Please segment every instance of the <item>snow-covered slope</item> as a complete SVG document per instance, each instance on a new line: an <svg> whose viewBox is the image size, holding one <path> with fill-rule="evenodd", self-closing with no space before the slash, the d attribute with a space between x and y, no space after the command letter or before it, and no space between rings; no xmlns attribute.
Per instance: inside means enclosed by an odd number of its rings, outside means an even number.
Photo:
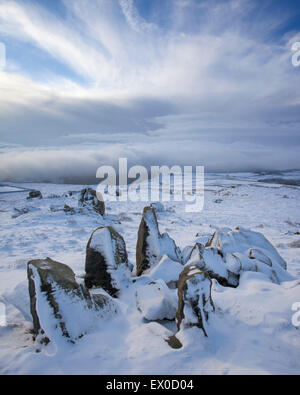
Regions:
<svg viewBox="0 0 300 395"><path fill-rule="evenodd" d="M290 279L277 284L270 281L263 273L245 272L241 274L239 287L235 288L223 287L213 280L212 297L216 310L209 323L209 335L206 339L200 330L196 327L178 333L178 338L184 347L174 350L164 340L177 332L175 321L147 321L137 307L137 294L153 280L173 281L173 272L169 275L160 275L162 263L138 279L129 288L124 290L117 302L120 312L109 320L105 320L75 344L48 345L38 353L30 332L32 325L29 309L29 297L27 291L26 265L29 260L49 257L70 266L76 274L78 283L83 282L86 246L92 232L98 227L111 225L122 235L126 243L129 261L134 264L138 229L145 203L115 202L107 203L104 218L92 211L78 212L78 199L81 186L45 184L6 184L0 192L0 302L5 303L7 326L0 328L0 374L110 374L204 374L265 373L300 374L300 331L292 323L292 305L300 300L300 187L272 183L267 175L241 174L208 174L205 185L205 204L202 213L186 213L182 202L164 202L165 211L157 212L160 233L167 232L181 250L198 242L204 244L209 240L217 228L234 228L238 226L262 233L275 247L286 263ZM26 200L29 188L42 191L43 199ZM62 211L65 205L76 208L75 213ZM171 289L172 299L176 300L176 290Z"/></svg>

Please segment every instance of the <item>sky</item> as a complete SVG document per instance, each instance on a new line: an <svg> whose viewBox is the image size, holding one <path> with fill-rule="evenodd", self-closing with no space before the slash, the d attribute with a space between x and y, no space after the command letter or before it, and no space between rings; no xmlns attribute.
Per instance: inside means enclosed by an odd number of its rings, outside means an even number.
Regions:
<svg viewBox="0 0 300 395"><path fill-rule="evenodd" d="M292 64L292 45L300 40L300 3L296 1L216 0L0 0L0 42L6 47L6 65L0 68L0 181L64 181L94 177L99 166L116 164L120 157L127 157L130 165L202 165L208 171L254 171L300 168L300 68Z"/></svg>

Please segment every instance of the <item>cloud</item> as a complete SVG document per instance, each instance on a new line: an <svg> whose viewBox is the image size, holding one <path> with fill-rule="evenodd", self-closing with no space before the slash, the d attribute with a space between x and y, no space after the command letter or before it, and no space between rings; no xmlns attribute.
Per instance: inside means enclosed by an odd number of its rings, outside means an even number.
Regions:
<svg viewBox="0 0 300 395"><path fill-rule="evenodd" d="M290 168L300 167L295 147L299 147L300 115L299 70L291 65L291 45L300 35L289 29L279 38L277 31L286 25L290 15L289 10L279 13L275 6L271 13L258 2L244 0L216 1L179 0L151 3L152 11L142 12L139 1L127 0L112 1L108 0L63 0L64 13L58 14L34 1L0 0L0 35L9 43L22 43L22 51L26 54L33 45L38 51L36 68L28 67L17 56L7 61L14 67L0 71L0 126L0 140L6 148L1 150L0 164L1 178L18 179L32 177L44 179L73 174L93 175L102 160L117 161L117 155L125 155L141 164L162 163L194 164L198 161L211 169ZM78 156L80 165L72 168L72 164ZM55 62L66 67L53 69Z"/></svg>

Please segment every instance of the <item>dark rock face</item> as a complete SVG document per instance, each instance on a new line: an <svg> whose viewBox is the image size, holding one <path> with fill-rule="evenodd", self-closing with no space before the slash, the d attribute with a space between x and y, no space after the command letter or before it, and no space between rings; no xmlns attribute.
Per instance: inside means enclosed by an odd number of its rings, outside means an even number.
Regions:
<svg viewBox="0 0 300 395"><path fill-rule="evenodd" d="M86 269L85 283L88 288L97 287L101 287L112 296L117 296L123 282L125 283L129 281L132 266L128 262L128 258L126 249L126 245L122 236L111 227L100 227L93 232L87 245L85 271Z"/></svg>
<svg viewBox="0 0 300 395"><path fill-rule="evenodd" d="M158 260L159 251L158 247L156 252L154 249L154 244L152 249L149 249L148 237L153 233L153 245L155 240L158 245L158 240L160 236L158 226L155 210L150 207L145 207L143 212L143 216L139 228L138 233L138 237L136 249L136 256L137 276L140 276L143 272L151 267L152 262Z"/></svg>
<svg viewBox="0 0 300 395"><path fill-rule="evenodd" d="M139 276L146 270L160 261L163 255L167 255L172 260L182 263L182 257L180 249L176 245L173 239L170 238L167 233L160 235L155 209L152 207L145 207L143 211L143 216L139 227L137 244L136 249L136 258L137 276Z"/></svg>
<svg viewBox="0 0 300 395"><path fill-rule="evenodd" d="M178 349L182 348L182 345L178 338L174 335L164 340L169 344L170 347L174 349Z"/></svg>
<svg viewBox="0 0 300 395"><path fill-rule="evenodd" d="M207 322L208 324L210 314L215 311L214 305L211 296L211 287L212 283L208 274L204 272L198 267L195 265L190 265L185 268L179 277L178 288L178 309L176 315L177 326L179 330L195 326L199 327L203 332L206 337L207 335Z"/></svg>
<svg viewBox="0 0 300 395"><path fill-rule="evenodd" d="M71 310L71 319L76 321L81 319L79 312L87 310L91 310L95 313L110 303L107 296L103 295L91 296L88 291L84 286L77 284L74 272L67 265L48 259L42 260L35 260L28 262L27 268L27 272L29 284L30 308L33 319L34 332L36 336L41 335L41 342L47 343L58 333L69 341L73 343L85 334L84 326L73 328L73 323L70 319L70 314L65 312Z"/></svg>
<svg viewBox="0 0 300 395"><path fill-rule="evenodd" d="M29 193L29 197L28 195L27 199L33 199L37 198L42 199L42 197L43 197L41 192L37 190L33 190L35 191L30 191Z"/></svg>
<svg viewBox="0 0 300 395"><path fill-rule="evenodd" d="M98 213L103 216L105 213L105 205L103 200L99 200L97 197L96 191L90 188L85 188L80 192L79 203L78 201L79 207L84 207L91 208Z"/></svg>

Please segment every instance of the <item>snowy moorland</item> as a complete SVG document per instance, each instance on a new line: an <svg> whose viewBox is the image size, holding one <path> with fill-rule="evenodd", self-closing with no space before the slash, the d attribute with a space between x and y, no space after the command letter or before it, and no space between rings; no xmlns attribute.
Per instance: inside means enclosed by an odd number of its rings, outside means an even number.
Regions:
<svg viewBox="0 0 300 395"><path fill-rule="evenodd" d="M143 216L149 223L151 243L151 266L141 268L141 275L136 277L136 254L138 234L144 207L152 203L107 202L104 216L78 204L82 187L77 185L14 183L0 184L0 303L6 307L6 325L0 326L0 374L300 374L300 329L292 324L292 305L300 300L300 172L291 172L278 175L246 173L234 174L207 174L205 182L205 209L199 213L185 213L185 203L170 201L154 210L158 221L159 233L151 210ZM40 342L40 337L33 337L33 325L28 288L27 262L48 257L73 269L76 278L67 270L76 289L76 297L72 298L57 287L53 293L63 306L61 312L70 335L75 341L70 342L58 333L46 300L37 292L37 308L41 325L46 331L51 342ZM104 252L109 262L108 269L114 282L114 299L103 289L92 288L89 301L95 308L94 312L81 304L88 241L90 248ZM195 319L193 304L187 304L197 292L203 296L203 329L192 324ZM179 277L186 268L185 304L178 329ZM123 239L127 250L117 271L115 250L124 251ZM39 282L37 269L31 264L32 283L38 290ZM39 190L43 197L27 199L31 190ZM105 302L105 309L95 307L99 295ZM167 340L175 335L179 346L173 348Z"/></svg>

